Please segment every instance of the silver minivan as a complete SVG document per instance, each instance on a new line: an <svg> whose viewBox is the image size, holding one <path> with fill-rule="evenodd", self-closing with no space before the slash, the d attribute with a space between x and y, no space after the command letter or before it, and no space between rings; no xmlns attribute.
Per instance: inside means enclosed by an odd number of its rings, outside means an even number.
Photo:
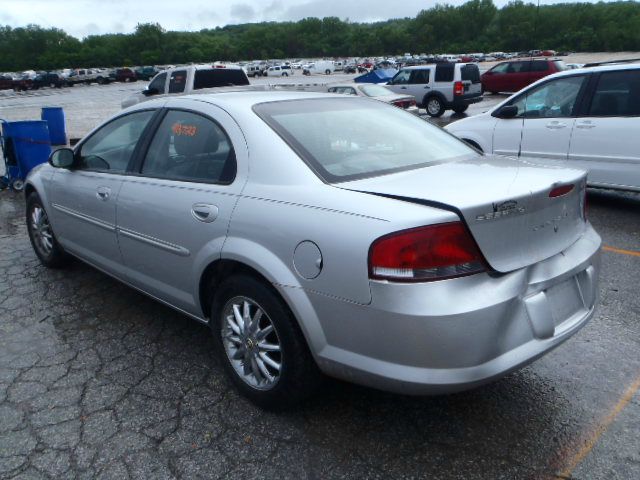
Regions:
<svg viewBox="0 0 640 480"><path fill-rule="evenodd" d="M435 64L407 67L402 69L388 82L387 86L396 93L413 95L419 106L426 109L428 114L433 117L440 117L447 110L452 110L457 113L464 113L470 104L480 102L482 97L480 74L477 64L473 63L455 63L443 62Z"/></svg>

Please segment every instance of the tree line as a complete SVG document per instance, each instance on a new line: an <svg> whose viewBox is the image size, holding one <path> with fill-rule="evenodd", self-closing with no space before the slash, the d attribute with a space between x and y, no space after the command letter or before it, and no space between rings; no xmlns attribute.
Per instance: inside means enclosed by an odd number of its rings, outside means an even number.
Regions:
<svg viewBox="0 0 640 480"><path fill-rule="evenodd" d="M372 23L359 23L334 17L306 18L296 22L270 22L230 25L192 32L168 31L153 23L138 24L134 32L129 34L92 35L80 40L57 28L45 28L35 25L20 27L0 26L0 71L42 70L83 67L172 64L192 62L229 61L259 59L399 55L405 52L418 53L454 53L548 49L578 51L611 51L640 50L640 2L632 1L543 5L513 1L498 9L491 0L471 0L459 6L441 5L420 12L413 18L404 18Z"/></svg>

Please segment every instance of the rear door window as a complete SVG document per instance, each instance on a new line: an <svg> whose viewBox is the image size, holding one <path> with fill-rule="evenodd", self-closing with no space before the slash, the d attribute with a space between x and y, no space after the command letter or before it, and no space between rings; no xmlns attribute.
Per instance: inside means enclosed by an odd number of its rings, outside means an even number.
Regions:
<svg viewBox="0 0 640 480"><path fill-rule="evenodd" d="M169 84L169 88L168 93L181 93L185 91L187 73L186 70L179 70L171 73Z"/></svg>
<svg viewBox="0 0 640 480"><path fill-rule="evenodd" d="M420 70L413 70L411 73L410 84L429 84L429 70L425 69Z"/></svg>
<svg viewBox="0 0 640 480"><path fill-rule="evenodd" d="M437 64L436 67L435 78L435 82L452 82L454 79L454 74L455 64Z"/></svg>
<svg viewBox="0 0 640 480"><path fill-rule="evenodd" d="M547 61L543 60L535 60L529 63L531 63L531 71L534 72L544 72L548 70L549 70L549 65Z"/></svg>
<svg viewBox="0 0 640 480"><path fill-rule="evenodd" d="M595 91L592 98L589 110L589 116L636 116L640 115L640 70L627 70L629 71L607 72L601 74Z"/></svg>

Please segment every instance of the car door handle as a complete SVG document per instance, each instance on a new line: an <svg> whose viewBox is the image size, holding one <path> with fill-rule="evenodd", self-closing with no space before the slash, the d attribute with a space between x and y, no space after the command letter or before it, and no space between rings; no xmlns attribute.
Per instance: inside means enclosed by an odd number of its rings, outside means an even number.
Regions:
<svg viewBox="0 0 640 480"><path fill-rule="evenodd" d="M213 222L217 218L219 210L217 206L209 204L201 203L197 203L192 205L191 213L194 218L200 222L209 223Z"/></svg>
<svg viewBox="0 0 640 480"><path fill-rule="evenodd" d="M109 199L111 193L111 189L109 187L101 186L97 188L96 193L96 197L100 200L105 201Z"/></svg>
<svg viewBox="0 0 640 480"><path fill-rule="evenodd" d="M546 128L549 129L560 129L565 128L568 126L564 123L558 122L559 121L556 121L546 124Z"/></svg>
<svg viewBox="0 0 640 480"><path fill-rule="evenodd" d="M589 121L583 121L585 122L580 122L576 124L576 128L583 129L590 129L595 128L596 125Z"/></svg>

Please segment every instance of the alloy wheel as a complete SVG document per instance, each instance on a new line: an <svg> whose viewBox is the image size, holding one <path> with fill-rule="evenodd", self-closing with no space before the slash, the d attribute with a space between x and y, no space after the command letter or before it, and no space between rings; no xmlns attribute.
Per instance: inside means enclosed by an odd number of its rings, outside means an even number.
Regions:
<svg viewBox="0 0 640 480"><path fill-rule="evenodd" d="M227 356L237 375L248 385L259 390L269 390L275 386L281 375L283 360L281 349L281 344L274 326L267 313L253 300L244 296L237 296L230 299L223 308L221 333L223 345Z"/></svg>
<svg viewBox="0 0 640 480"><path fill-rule="evenodd" d="M31 216L31 231L37 247L44 256L49 256L53 248L53 235L47 214L41 206L37 205L32 209Z"/></svg>
<svg viewBox="0 0 640 480"><path fill-rule="evenodd" d="M441 107L440 102L436 99L430 99L427 104L427 108L428 112L432 115L435 115L439 113Z"/></svg>

